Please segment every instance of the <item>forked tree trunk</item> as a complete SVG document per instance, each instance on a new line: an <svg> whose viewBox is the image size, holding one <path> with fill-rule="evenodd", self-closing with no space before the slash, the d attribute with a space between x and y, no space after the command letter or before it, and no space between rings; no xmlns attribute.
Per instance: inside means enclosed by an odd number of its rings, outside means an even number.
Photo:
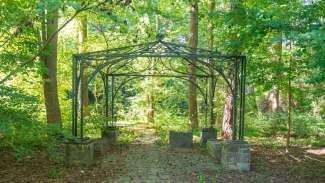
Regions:
<svg viewBox="0 0 325 183"><path fill-rule="evenodd" d="M189 82L189 118L190 124L192 128L197 128L198 126L198 120L197 99L197 89L195 84L197 79L195 75L196 73L196 61L192 60L190 65L189 66L189 71L190 75L189 80L192 82ZM189 45L192 49L193 52L196 52L197 47L198 43L198 4L197 0L193 0L191 3L190 12L190 32Z"/></svg>
<svg viewBox="0 0 325 183"><path fill-rule="evenodd" d="M86 15L82 15L80 18L79 24L78 37L78 51L79 53L83 53L86 52L86 48L87 34L87 17ZM83 76L81 79L82 84L80 89L83 91L78 93L82 93L82 99L83 111L84 116L88 116L89 114L88 106L89 102L88 93L88 79L87 68L88 67L84 66L84 71Z"/></svg>
<svg viewBox="0 0 325 183"><path fill-rule="evenodd" d="M45 52L41 55L41 59L44 65L45 69L42 75L43 81L43 88L44 96L46 111L47 123L56 123L61 124L61 117L59 101L58 97L57 80L57 46L58 36L56 33L58 29L58 9L54 10L45 12L43 13L42 28L42 42L43 46L46 46ZM53 37L49 44L45 45L52 36Z"/></svg>
<svg viewBox="0 0 325 183"><path fill-rule="evenodd" d="M214 98L215 88L216 78L214 75L214 70L210 68L209 72L212 77L210 78L208 86L208 111L210 116L209 118L210 122L210 126L213 127L215 124L216 119L214 111ZM212 17L213 12L214 14L215 8L215 0L209 0L208 3L208 10L210 15L208 19L208 28L207 26L208 33L207 31L208 37L208 49L211 51L213 51L214 43L214 37L213 33L214 27ZM213 60L209 60L209 64L213 64Z"/></svg>

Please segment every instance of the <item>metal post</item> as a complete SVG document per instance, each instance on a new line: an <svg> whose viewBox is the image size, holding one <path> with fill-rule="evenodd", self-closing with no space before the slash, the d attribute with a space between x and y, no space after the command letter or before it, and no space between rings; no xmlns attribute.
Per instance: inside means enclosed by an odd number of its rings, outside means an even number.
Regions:
<svg viewBox="0 0 325 183"><path fill-rule="evenodd" d="M72 70L72 91L71 95L72 99L72 135L76 137L77 135L77 120L78 115L77 108L77 97L78 99L77 90L77 82L76 84L77 76L77 62L75 57L73 57Z"/></svg>
<svg viewBox="0 0 325 183"><path fill-rule="evenodd" d="M208 123L208 90L209 86L208 83L208 79L206 76L205 81L206 86L205 95L205 121L207 125Z"/></svg>
<svg viewBox="0 0 325 183"><path fill-rule="evenodd" d="M243 115L243 67L244 69L243 64L243 60L241 57L240 72L240 88L239 93L240 91L240 112L239 116L240 114L239 121L239 139L242 140L242 123L243 117L242 119Z"/></svg>
<svg viewBox="0 0 325 183"><path fill-rule="evenodd" d="M82 79L84 70L83 65L83 63L80 63L80 76L79 74L80 81L79 79L80 85L80 137L83 138L83 126L84 124L83 125L84 121L83 102L83 91L82 87L83 89L83 84Z"/></svg>
<svg viewBox="0 0 325 183"><path fill-rule="evenodd" d="M114 100L115 96L114 91L114 84L115 80L114 82L114 76L112 76L111 85L111 120L113 124L114 122Z"/></svg>
<svg viewBox="0 0 325 183"><path fill-rule="evenodd" d="M240 90L241 94L240 99L241 97L240 106L240 131L239 138L240 140L244 140L244 123L245 117L244 119L245 113L245 94L246 88L245 90L246 70L246 57L243 57L241 60L241 77Z"/></svg>
<svg viewBox="0 0 325 183"><path fill-rule="evenodd" d="M108 125L109 107L108 109L109 100L109 96L108 87L109 89L108 84L108 76L106 73L104 76L104 84L105 100L105 113L106 121L106 125Z"/></svg>
<svg viewBox="0 0 325 183"><path fill-rule="evenodd" d="M233 140L236 140L237 138L237 94L238 86L237 88L238 78L238 61L236 58L234 65L235 64L234 82L234 87L232 95L233 105Z"/></svg>

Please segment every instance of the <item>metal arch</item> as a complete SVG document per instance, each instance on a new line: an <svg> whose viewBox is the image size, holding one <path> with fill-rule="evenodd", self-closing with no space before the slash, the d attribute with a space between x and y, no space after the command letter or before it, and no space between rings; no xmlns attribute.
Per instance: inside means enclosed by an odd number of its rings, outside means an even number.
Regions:
<svg viewBox="0 0 325 183"><path fill-rule="evenodd" d="M203 61L198 58L195 58L196 61L199 61L200 64L204 65L209 68L211 68L221 75L221 76L225 81L230 89L232 94L234 95L234 89L233 89L231 84L226 77L222 70L223 69L221 69L217 67L214 67L216 66L211 64L207 62L205 62ZM187 61L191 63L188 59L181 56L180 57ZM167 47L172 50L172 47L171 49L168 45ZM196 67L195 64L194 66Z"/></svg>
<svg viewBox="0 0 325 183"><path fill-rule="evenodd" d="M72 93L73 97L72 104L72 122L73 120L72 129L73 135L77 137L78 115L78 91L81 79L83 76L83 66L90 66L96 68L90 75L88 79L91 81L97 73L108 74L101 71L106 67L113 67L118 64L123 63L120 67L115 70L116 73L120 68L124 68L129 61L131 62L140 58L181 58L187 62L192 63L190 60L194 58L198 63L194 66L204 73L206 73L205 67L213 70L221 76L226 83L234 97L237 97L237 90L240 89L240 103L239 139L243 139L244 131L245 84L246 70L246 57L235 55L222 55L217 52L212 52L208 50L197 48L195 53L191 48L187 46L174 43L165 42L161 40L152 42L128 46L81 54L77 54L73 56L72 83L73 92ZM236 64L235 79L236 84L232 88L232 83L227 79L228 77L224 72L224 65L220 65L228 62L232 62ZM83 106L80 104L80 136L83 137ZM205 103L207 102L207 97L205 97L204 92L196 83L194 83L204 97ZM189 81L189 79L183 75L178 75L177 77ZM202 59L212 59L212 63L208 63ZM98 62L104 62L97 66L91 64ZM201 75L200 77L208 77L212 76L207 74L205 75ZM238 111L233 111L235 116ZM177 70L169 70L177 73ZM237 110L237 106L234 106L234 110ZM236 124L236 118L232 121ZM231 74L235 72L230 69ZM118 88L114 95L115 96L119 89ZM200 74L195 74L198 78ZM239 77L239 87L238 84L238 77ZM240 78L238 75L240 71ZM163 75L162 76L167 77L167 75Z"/></svg>
<svg viewBox="0 0 325 183"><path fill-rule="evenodd" d="M115 59L117 60L112 60L108 62L107 61L104 63L98 66L97 65L95 71L92 72L88 79L88 83L89 82L94 78L96 74L106 67L109 66L115 66L113 65L118 64L125 61L126 62L135 60L137 58L134 58L126 59L122 57L120 58ZM132 47L133 46L130 46L126 48ZM145 49L149 49L151 48L147 48ZM140 43L139 45L141 45Z"/></svg>

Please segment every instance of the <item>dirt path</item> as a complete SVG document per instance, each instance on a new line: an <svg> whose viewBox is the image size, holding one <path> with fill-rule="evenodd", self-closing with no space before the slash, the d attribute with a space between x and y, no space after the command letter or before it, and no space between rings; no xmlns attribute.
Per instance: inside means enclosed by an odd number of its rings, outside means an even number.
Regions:
<svg viewBox="0 0 325 183"><path fill-rule="evenodd" d="M323 148L310 150L300 147L292 147L288 155L285 154L285 147L277 147L257 144L252 146L251 153L251 171L247 172L232 172L222 171L219 164L212 159L200 148L197 145L193 148L188 150L176 151L169 149L167 145L157 145L161 143L154 143L159 139L154 130L145 125L135 125L127 127L134 132L136 137L131 144L125 144L124 141L112 149L108 150L104 157L99 157L95 164L89 167L77 166L65 167L62 161L53 159L53 154L48 154L41 151L32 156L28 156L18 161L13 158L10 154L0 151L0 182L9 183L51 182L56 183L72 183L76 182L87 183L155 183L159 182L164 183L189 183L193 182L230 183L304 183L308 182L325 183L325 157L323 154ZM124 135L128 134L123 132Z"/></svg>
<svg viewBox="0 0 325 183"><path fill-rule="evenodd" d="M112 166L119 167L118 171L114 177L110 177L106 180L109 182L182 182L199 182L199 180L204 180L207 182L216 182L216 173L219 167L219 166L215 161L205 154L194 148L186 150L172 150L166 145L161 146L154 143L158 138L153 129L149 129L144 125L138 125L133 128L137 136L134 142L126 147L122 147L121 151L107 155L102 162L102 167Z"/></svg>

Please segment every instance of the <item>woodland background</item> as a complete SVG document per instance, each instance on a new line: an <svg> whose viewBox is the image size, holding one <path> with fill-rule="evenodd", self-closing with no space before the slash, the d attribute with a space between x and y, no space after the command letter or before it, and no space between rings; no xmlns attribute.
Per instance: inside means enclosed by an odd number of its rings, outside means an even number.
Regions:
<svg viewBox="0 0 325 183"><path fill-rule="evenodd" d="M192 27L197 22L197 47L215 50L225 54L241 54L247 56L248 63L246 101L246 138L263 142L284 144L288 134L288 123L291 130L290 135L292 144L307 145L325 145L325 27L324 23L325 3L321 0L245 0L241 1L229 0L203 0L199 1L175 0L152 0L148 1L114 0L99 1L83 0L0 0L0 151L10 151L18 159L41 149L51 152L62 139L71 135L71 62L73 54L119 47L156 40L157 32L163 32L166 40L184 44L191 44ZM163 143L167 141L167 131L171 129L181 129L188 128L189 89L187 82L173 78L148 78L129 84L123 88L117 101L118 120L131 122L142 121L150 121L157 130ZM87 136L96 137L100 134L100 127L103 120L101 114L102 108L100 98L103 92L103 86L97 80L88 87L91 94L88 106L89 114L86 125ZM214 103L215 126L221 136L224 119L224 108L227 92L224 83L217 81ZM198 127L205 127L203 97L197 94L198 118ZM198 8L196 13L190 10L194 7ZM195 125L194 132L199 133Z"/></svg>

